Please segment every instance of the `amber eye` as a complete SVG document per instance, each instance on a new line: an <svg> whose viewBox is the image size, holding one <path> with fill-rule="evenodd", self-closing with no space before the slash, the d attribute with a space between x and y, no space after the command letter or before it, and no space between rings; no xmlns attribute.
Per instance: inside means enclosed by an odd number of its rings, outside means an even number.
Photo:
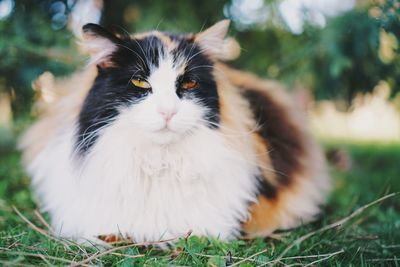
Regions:
<svg viewBox="0 0 400 267"><path fill-rule="evenodd" d="M145 80L140 78L135 78L131 80L132 84L137 87L146 89L150 89L151 87L149 83Z"/></svg>
<svg viewBox="0 0 400 267"><path fill-rule="evenodd" d="M185 81L181 83L180 87L183 89L188 90L196 88L198 84L197 81L193 80L188 80L190 81Z"/></svg>

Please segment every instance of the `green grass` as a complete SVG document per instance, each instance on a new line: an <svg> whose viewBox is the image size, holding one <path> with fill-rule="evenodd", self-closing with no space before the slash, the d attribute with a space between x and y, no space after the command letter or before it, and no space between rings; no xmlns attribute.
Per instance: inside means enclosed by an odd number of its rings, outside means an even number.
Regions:
<svg viewBox="0 0 400 267"><path fill-rule="evenodd" d="M163 251L157 246L133 246L102 252L94 247L84 247L68 242L59 242L34 229L18 215L12 207L15 206L34 226L47 229L34 213L35 207L29 188L29 179L22 169L20 162L20 154L15 150L12 138L5 142L1 142L0 147L0 265L21 266L56 265L67 265L86 260L85 264L91 265L118 266L225 266L231 264L238 266L299 265L342 266L400 266L400 195L395 196L378 203L364 210L339 227L329 227L324 232L321 229L348 216L357 209L387 194L400 191L400 144L384 145L372 144L345 145L353 160L353 168L347 172L342 172L332 169L334 188L329 201L319 221L291 231L279 233L273 238L225 242L192 236L180 239L175 247ZM314 231L318 231L301 242L300 238ZM277 262L279 255L284 256ZM87 262L88 257L94 258Z"/></svg>

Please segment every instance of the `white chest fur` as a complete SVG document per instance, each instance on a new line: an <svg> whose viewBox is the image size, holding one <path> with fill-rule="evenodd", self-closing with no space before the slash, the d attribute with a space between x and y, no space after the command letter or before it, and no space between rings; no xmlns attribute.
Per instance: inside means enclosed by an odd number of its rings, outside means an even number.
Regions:
<svg viewBox="0 0 400 267"><path fill-rule="evenodd" d="M236 149L234 144L229 142L219 132L205 128L175 144L164 146L144 142L141 136L119 129L117 124L103 132L97 143L83 161L78 163L70 157L73 137L72 132L68 132L51 141L29 168L33 176L35 186L44 208L49 211L56 231L62 236L91 238L101 234L119 233L133 237L136 241L157 240L186 233L190 230L199 235L210 235L226 239L234 236L239 231L240 221L247 219L249 202L254 201L256 188L254 160Z"/></svg>

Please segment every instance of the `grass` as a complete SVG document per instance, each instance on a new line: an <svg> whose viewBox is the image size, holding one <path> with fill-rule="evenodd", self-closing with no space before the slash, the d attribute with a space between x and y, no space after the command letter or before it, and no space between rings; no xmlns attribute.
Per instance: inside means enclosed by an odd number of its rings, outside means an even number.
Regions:
<svg viewBox="0 0 400 267"><path fill-rule="evenodd" d="M393 192L400 192L400 144L350 144L344 145L353 158L353 168L347 172L342 172L332 168L334 190L320 220L291 231L277 233L273 238L249 240L238 240L227 242L193 236L179 238L175 247L163 251L159 245L134 245L116 246L109 250L99 250L94 247L84 247L67 240L57 240L47 234L46 227L47 214L43 218L35 212L36 207L29 189L29 181L20 164L20 154L14 148L14 140L10 136L8 140L0 142L0 265L9 266L67 265L126 266L243 266L280 266L284 265L297 266L400 266L400 195L387 195ZM365 206L383 196L388 198Z"/></svg>

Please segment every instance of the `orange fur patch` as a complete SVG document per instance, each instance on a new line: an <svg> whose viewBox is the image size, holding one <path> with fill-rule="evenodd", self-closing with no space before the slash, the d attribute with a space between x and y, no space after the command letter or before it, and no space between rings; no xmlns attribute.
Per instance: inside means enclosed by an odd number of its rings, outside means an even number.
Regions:
<svg viewBox="0 0 400 267"><path fill-rule="evenodd" d="M119 235L113 234L109 234L111 235L102 235L98 236L99 239L107 243L111 243L109 244L116 243L127 242L131 243L133 241L129 238L126 238Z"/></svg>
<svg viewBox="0 0 400 267"><path fill-rule="evenodd" d="M262 233L262 235L267 235L271 233L279 227L280 219L278 215L280 208L280 199L268 199L261 195L258 198L258 202L251 205L249 209L250 210L251 218L241 226L245 232L249 237L253 237Z"/></svg>
<svg viewBox="0 0 400 267"><path fill-rule="evenodd" d="M276 176L275 171L272 164L271 159L268 154L268 151L269 147L267 141L262 138L259 134L254 133L253 136L254 141L255 139L255 148L257 159L257 163L259 167L264 179L270 184L275 187L275 186L279 186L279 182L277 180Z"/></svg>
<svg viewBox="0 0 400 267"><path fill-rule="evenodd" d="M258 196L258 202L251 205L249 209L251 216L247 222L242 225L243 229L248 237L263 236L267 236L274 231L283 227L286 223L295 222L297 224L290 226L293 227L301 223L301 218L297 217L293 214L290 211L287 207L291 205L292 197L300 196L305 193L304 189L298 184L296 179L294 182L288 186L279 188L277 198L269 199L262 195ZM300 179L305 177L299 177Z"/></svg>

